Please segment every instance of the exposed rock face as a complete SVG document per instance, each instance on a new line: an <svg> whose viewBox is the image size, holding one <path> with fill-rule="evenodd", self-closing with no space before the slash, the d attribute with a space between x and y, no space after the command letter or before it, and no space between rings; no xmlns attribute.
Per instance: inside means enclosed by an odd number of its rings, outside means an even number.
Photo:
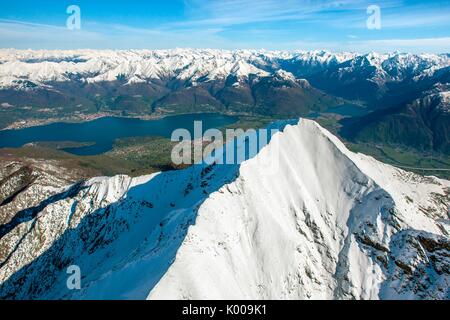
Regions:
<svg viewBox="0 0 450 320"><path fill-rule="evenodd" d="M12 206L10 221L4 221L0 243L0 298L86 299L92 298L179 299L386 299L398 298L419 299L449 299L449 192L450 182L431 177L422 177L381 163L369 157L348 151L338 139L312 121L301 120L297 125L289 125L253 158L239 165L198 165L183 170L132 179L128 177L99 178L53 190L49 196L39 196L38 204ZM82 273L81 290L70 291L67 287L67 268L71 265L79 265ZM34 182L7 206L16 203L20 198L35 195L45 188ZM262 163L275 154L279 155L278 170L268 170ZM17 215L31 218L17 220Z"/></svg>

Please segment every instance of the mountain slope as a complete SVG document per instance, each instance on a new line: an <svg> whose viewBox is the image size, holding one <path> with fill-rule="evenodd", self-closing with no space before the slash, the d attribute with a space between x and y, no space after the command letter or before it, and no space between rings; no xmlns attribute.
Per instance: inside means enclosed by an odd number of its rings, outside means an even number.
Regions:
<svg viewBox="0 0 450 320"><path fill-rule="evenodd" d="M287 125L257 156L239 165L197 165L181 171L169 172L133 179L123 176L111 178L97 178L75 185L54 190L52 198L39 196L39 186L35 186L18 195L14 201L1 208L6 212L16 212L22 219L11 217L3 221L0 243L0 297L12 299L23 298L64 298L211 299L224 298L287 299L411 298L420 299L433 298L448 299L449 281L449 258L448 219L450 182L432 178L425 178L392 167L360 154L354 154L328 132L312 121L302 120L296 125ZM66 268L74 264L80 266L82 274L82 288L78 291L68 291ZM279 151L279 170L272 172L262 164ZM27 208L22 198L32 196L38 199L35 207Z"/></svg>
<svg viewBox="0 0 450 320"><path fill-rule="evenodd" d="M445 154L450 154L450 92L448 91L449 85L442 85L440 84L432 90L425 92L421 98L417 99L410 103L404 104L397 107L371 113L360 118L350 119L344 119L341 133L345 138L356 141L371 142L380 142L401 145L421 150L441 152Z"/></svg>
<svg viewBox="0 0 450 320"><path fill-rule="evenodd" d="M265 157L278 142L281 152L280 172L274 177L267 177L252 159L242 165L239 178L221 193L211 196L200 208L195 226L191 227L174 263L149 295L150 299L178 298L183 299L317 299L432 298L448 298L448 271L440 270L442 277L437 280L423 278L422 273L434 275L433 263L427 260L430 253L415 249L416 243L431 241L442 253L448 250L448 237L433 218L421 212L418 208L432 206L431 188L437 190L441 187L429 185L438 181L425 181L361 155L352 154L335 138L312 122L302 121L299 126L286 128L284 133L258 156ZM434 218L448 218L448 198L446 204L441 206ZM448 257L440 262L448 266ZM397 281L404 281L398 288ZM405 237L408 241L398 239Z"/></svg>

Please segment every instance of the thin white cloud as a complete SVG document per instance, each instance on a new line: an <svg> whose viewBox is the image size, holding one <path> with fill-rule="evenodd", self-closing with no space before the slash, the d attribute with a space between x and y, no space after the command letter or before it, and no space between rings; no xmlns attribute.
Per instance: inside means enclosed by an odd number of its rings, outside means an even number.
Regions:
<svg viewBox="0 0 450 320"><path fill-rule="evenodd" d="M390 12L386 10L381 10L381 25L382 29L406 29L417 28L434 27L450 25L450 21L448 12L442 11L436 11L424 10L420 12L407 12L400 10L394 12ZM366 15L344 15L340 18L335 18L329 21L330 25L335 27L349 29L365 29L367 17Z"/></svg>
<svg viewBox="0 0 450 320"><path fill-rule="evenodd" d="M440 38L429 38L407 39L390 39L372 40L363 42L369 45L386 46L414 47L424 47L422 48L435 47L446 48L450 53L450 37L442 37Z"/></svg>
<svg viewBox="0 0 450 320"><path fill-rule="evenodd" d="M252 23L263 22L286 21L316 19L316 14L332 10L335 12L352 10L364 12L367 7L367 1L363 0L349 0L345 1L339 0L328 1L322 0L287 0L283 1L275 0L223 0L219 1L199 0L185 0L188 19L177 24L179 26L198 26L215 25L228 26ZM398 5L399 1L392 1L385 1L385 7Z"/></svg>
<svg viewBox="0 0 450 320"><path fill-rule="evenodd" d="M146 48L150 49L178 47L220 47L232 44L217 36L221 29L215 28L172 30L141 28L137 28L118 24L104 24L93 22L82 23L82 30L69 30L63 26L58 26L0 19L0 47L6 48L29 49L27 48L46 49L72 49L89 48L112 49L116 48L121 49L135 49Z"/></svg>
<svg viewBox="0 0 450 320"><path fill-rule="evenodd" d="M448 12L435 12L437 11L429 12L425 11L418 14L414 13L408 13L392 15L388 15L382 18L382 28L409 28L413 27L418 28L435 26L450 25L450 20Z"/></svg>
<svg viewBox="0 0 450 320"><path fill-rule="evenodd" d="M74 31L67 30L64 26L56 26L9 20L0 20L0 47L69 49L86 48L116 48L120 49L135 48L168 48L179 47L235 49L240 48L258 48L292 50L299 49L325 49L335 51L391 51L400 50L440 52L450 52L448 38L401 39L404 33L397 33L398 39L382 40L366 40L361 30L367 18L366 9L368 1L364 0L333 1L317 0L288 0L284 1L272 0L185 0L186 8L185 18L181 22L164 24L151 28L139 27L128 25L100 23L89 21L82 21L82 30ZM445 23L446 12L440 12L435 9L423 10L424 14L417 14L417 7L404 14L400 9L404 3L400 0L383 1L382 28L406 28L410 25L433 25ZM330 40L318 35L314 31L298 33L292 30L275 28L271 22L297 20L316 24L325 27L346 29L339 39L338 30L330 31ZM241 24L253 24L241 29ZM388 14L384 14L384 9L391 9Z"/></svg>
<svg viewBox="0 0 450 320"><path fill-rule="evenodd" d="M291 42L283 44L281 49L288 49L315 50L344 51L364 53L373 51L383 53L398 51L416 53L450 53L450 37L444 37L440 38L428 38L406 39L389 39L367 40L359 40L351 39L347 41L301 41Z"/></svg>
<svg viewBox="0 0 450 320"><path fill-rule="evenodd" d="M18 21L0 19L0 47L12 47L25 49L28 48L46 48L46 46L56 48L59 46L66 48L66 47L75 48L86 47L85 44L94 43L102 40L102 34L88 30L69 30L64 26L58 26Z"/></svg>

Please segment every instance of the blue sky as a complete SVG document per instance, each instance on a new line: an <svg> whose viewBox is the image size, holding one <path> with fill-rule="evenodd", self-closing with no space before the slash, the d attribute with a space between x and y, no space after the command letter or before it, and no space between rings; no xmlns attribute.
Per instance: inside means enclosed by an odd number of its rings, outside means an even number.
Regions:
<svg viewBox="0 0 450 320"><path fill-rule="evenodd" d="M275 50L324 49L334 51L369 51L450 52L450 0L428 1L413 0L409 1L395 0L378 1L350 0L331 1L313 0L170 0L163 1L149 0L37 0L22 0L18 1L2 0L0 4L0 48L39 49L77 49L82 48L105 49L160 49L180 47L237 49L248 48ZM68 30L66 26L67 15L66 10L69 5L78 5L81 10L81 30ZM381 30L368 29L366 23L369 16L367 9L369 5L378 5L381 10Z"/></svg>

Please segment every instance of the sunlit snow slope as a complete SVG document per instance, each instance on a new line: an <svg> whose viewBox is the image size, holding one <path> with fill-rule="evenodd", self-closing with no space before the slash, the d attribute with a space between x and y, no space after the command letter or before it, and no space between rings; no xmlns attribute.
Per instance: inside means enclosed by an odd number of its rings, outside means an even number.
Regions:
<svg viewBox="0 0 450 320"><path fill-rule="evenodd" d="M430 177L422 177L381 163L369 157L348 151L338 139L314 122L302 119L297 125L288 125L255 157L238 166L220 165L197 165L182 171L170 172L134 179L123 176L93 179L78 187L61 190L60 196L24 216L29 218L0 228L0 247L5 248L0 255L0 297L12 299L24 298L107 299L127 298L144 299L370 299L408 298L413 299L449 299L450 250L449 231L449 182ZM81 291L71 291L66 288L66 267L74 264L79 265L83 274ZM260 163L279 152L279 170L269 170Z"/></svg>
<svg viewBox="0 0 450 320"><path fill-rule="evenodd" d="M264 158L278 143L280 152L280 171L275 175L266 175L253 158L242 165L238 179L211 196L200 208L195 226L191 227L185 240L179 250L175 262L151 293L148 298L233 299L335 299L350 298L365 299L388 298L449 298L449 276L448 201L437 207L431 192L443 194L443 182L418 177L383 164L363 155L351 153L332 135L312 121L302 120L298 126L289 127L258 155Z"/></svg>

